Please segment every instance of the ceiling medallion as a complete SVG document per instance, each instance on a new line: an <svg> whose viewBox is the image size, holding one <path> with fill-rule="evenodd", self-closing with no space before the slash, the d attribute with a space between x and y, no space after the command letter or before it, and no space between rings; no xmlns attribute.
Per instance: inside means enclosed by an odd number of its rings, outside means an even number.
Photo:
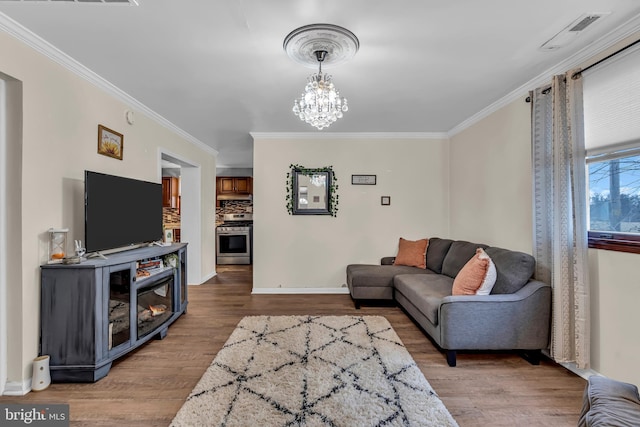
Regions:
<svg viewBox="0 0 640 427"><path fill-rule="evenodd" d="M330 24L313 24L298 28L287 35L284 40L283 47L288 56L302 65L319 69L318 73L308 77L308 82L300 98L294 101L293 111L296 116L320 130L329 126L339 118L348 110L347 100L340 96L339 92L331 81L331 76L322 72L323 65L327 68L343 63L352 58L359 49L359 41L353 33L345 28Z"/></svg>

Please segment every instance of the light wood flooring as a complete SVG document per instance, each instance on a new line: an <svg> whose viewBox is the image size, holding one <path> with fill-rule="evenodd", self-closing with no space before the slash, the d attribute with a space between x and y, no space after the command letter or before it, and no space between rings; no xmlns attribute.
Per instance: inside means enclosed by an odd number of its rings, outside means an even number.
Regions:
<svg viewBox="0 0 640 427"><path fill-rule="evenodd" d="M586 381L545 358L538 367L531 365L514 353L459 353L457 367L448 367L444 356L400 308L395 307L365 306L356 311L348 295L251 295L252 270L250 266L219 266L217 276L200 286L189 286L189 311L171 326L165 340L153 340L114 363L108 376L94 384L52 384L48 389L21 397L0 396L0 403L69 403L71 426L167 426L241 318L248 315L382 315L388 319L432 386L461 427L482 426L576 426Z"/></svg>

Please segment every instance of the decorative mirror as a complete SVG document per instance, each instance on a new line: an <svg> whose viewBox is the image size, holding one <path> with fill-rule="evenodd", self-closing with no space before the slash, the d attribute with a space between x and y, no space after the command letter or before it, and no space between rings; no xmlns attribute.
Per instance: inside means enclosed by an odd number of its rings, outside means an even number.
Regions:
<svg viewBox="0 0 640 427"><path fill-rule="evenodd" d="M336 193L337 187L335 175L331 166L322 168L305 168L299 165L290 165L292 171L287 174L287 196L286 196L288 212L293 215L329 215L336 216L337 211L338 197Z"/></svg>

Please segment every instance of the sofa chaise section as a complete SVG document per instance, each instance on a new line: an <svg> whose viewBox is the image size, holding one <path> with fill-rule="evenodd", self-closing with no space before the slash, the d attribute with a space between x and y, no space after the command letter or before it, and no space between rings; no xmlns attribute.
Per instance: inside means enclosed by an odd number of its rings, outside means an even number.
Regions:
<svg viewBox="0 0 640 427"><path fill-rule="evenodd" d="M386 257L381 260L381 265L369 264L354 264L347 266L347 285L356 308L360 308L360 301L365 300L384 300L393 301L393 280L396 275L403 274L432 274L431 271L414 267L392 265L394 257Z"/></svg>

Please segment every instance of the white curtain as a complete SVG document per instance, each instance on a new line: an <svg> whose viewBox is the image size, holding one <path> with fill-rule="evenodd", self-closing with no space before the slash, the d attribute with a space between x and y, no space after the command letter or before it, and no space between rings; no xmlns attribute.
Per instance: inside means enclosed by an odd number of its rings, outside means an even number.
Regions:
<svg viewBox="0 0 640 427"><path fill-rule="evenodd" d="M532 112L534 223L534 255L536 259L536 278L552 285L552 323L550 355L556 362L575 362L578 368L589 368L590 354L589 284L588 278L586 204L584 129L582 103L582 81L580 77L574 78L575 70L564 75L554 76L550 87L536 89L532 94L533 108Z"/></svg>

